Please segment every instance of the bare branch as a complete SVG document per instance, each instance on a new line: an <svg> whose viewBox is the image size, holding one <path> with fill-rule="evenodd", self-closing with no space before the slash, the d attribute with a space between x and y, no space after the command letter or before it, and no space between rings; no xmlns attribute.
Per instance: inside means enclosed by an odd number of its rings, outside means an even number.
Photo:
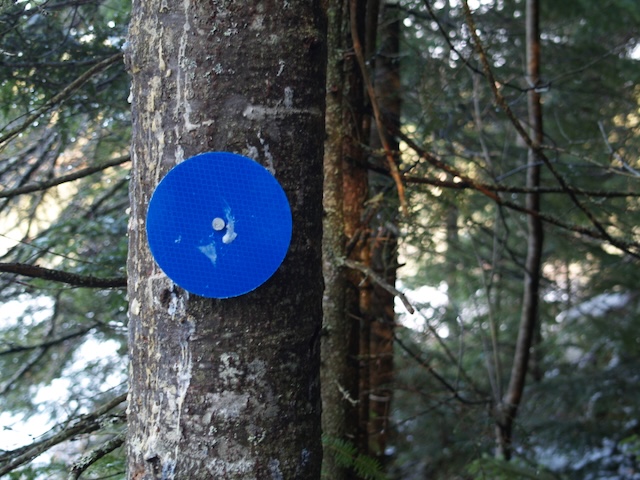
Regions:
<svg viewBox="0 0 640 480"><path fill-rule="evenodd" d="M467 0L464 0L463 3L466 19L476 50L480 58L489 85L493 93L496 102L504 112L520 136L526 144L545 165L552 174L560 186L567 194L574 204L584 214L599 233L599 238L605 239L612 245L617 247L626 252L638 257L637 253L631 252L628 248L629 244L620 240L614 238L609 234L601 223L597 220L592 212L582 204L575 193L575 189L571 189L564 178L555 168L549 159L545 154L541 145L536 144L526 130L518 118L517 118L500 92L498 87L498 83L495 78L482 43L477 32L477 29Z"/></svg>
<svg viewBox="0 0 640 480"><path fill-rule="evenodd" d="M496 193L501 190L492 188L488 185L477 181L459 171L454 167L445 162L437 156L423 149L412 139L398 130L396 134L413 150L432 165L437 168L461 179L460 184L473 189L495 201L497 204L529 215L536 216L548 223L592 238L605 241L634 257L640 258L640 244L636 242L627 242L620 239L614 239L609 234L604 235L601 231L581 226L569 224L553 216L534 211L526 207L504 199ZM565 186L561 188L563 193L572 192L574 197L582 192L575 189Z"/></svg>
<svg viewBox="0 0 640 480"><path fill-rule="evenodd" d="M525 194L529 193L548 194L564 194L566 191L558 187L537 187L533 188L498 184L490 184L482 182L475 183L481 186L487 190L495 192L510 193L520 193ZM441 180L435 178L423 177L415 175L403 175L402 177L405 183L422 184L431 185L450 189L459 190L472 189L474 186L464 182L460 182ZM570 187L570 189L577 195L585 195L590 197L611 198L640 197L640 191L615 191L593 190L580 190Z"/></svg>
<svg viewBox="0 0 640 480"><path fill-rule="evenodd" d="M65 183L73 181L90 175L114 166L120 165L131 160L129 154L123 156L117 157L93 166L89 167L45 181L31 183L12 189L0 191L0 198L6 198L13 197L18 195L40 191Z"/></svg>
<svg viewBox="0 0 640 480"><path fill-rule="evenodd" d="M68 85L61 91L48 100L38 109L26 117L21 124L13 128L0 137L0 146L5 144L17 135L25 130L42 115L67 98L73 93L83 86L92 76L106 69L115 63L122 60L122 53L118 53L109 57L93 66Z"/></svg>
<svg viewBox="0 0 640 480"><path fill-rule="evenodd" d="M38 278L67 284L78 287L97 288L102 288L106 289L113 288L122 288L126 287L127 281L126 277L121 277L101 278L92 276L82 275L21 263L0 263L0 272L12 273L32 278Z"/></svg>
<svg viewBox="0 0 640 480"><path fill-rule="evenodd" d="M409 313L415 313L415 309L404 294L388 283L379 275L369 267L361 263L348 259L337 259L341 264L353 269L357 270L363 273L381 287L393 295L398 297L402 302Z"/></svg>
<svg viewBox="0 0 640 480"><path fill-rule="evenodd" d="M375 89L368 73L362 47L358 33L357 20L357 0L351 0L350 5L350 17L352 42L354 50L368 94L371 104L380 140L383 147L391 175L396 185L397 190L402 211L405 216L408 216L408 210L404 186L400 174L398 167L388 140L386 136L381 112L377 100Z"/></svg>
<svg viewBox="0 0 640 480"><path fill-rule="evenodd" d="M434 368L428 362L424 360L417 354L410 349L398 336L394 334L394 340L401 348L404 351L420 365L428 371L439 382L449 391L452 393L453 397L462 403L471 405L476 404L487 404L491 402L488 400L469 400L461 396L455 387L448 382L443 376L436 372Z"/></svg>
<svg viewBox="0 0 640 480"><path fill-rule="evenodd" d="M38 343L33 345L12 345L7 349L0 351L0 356L3 356L38 349L45 349L56 345L77 337L83 336L97 326L94 324L89 327L74 331L65 335Z"/></svg>
<svg viewBox="0 0 640 480"><path fill-rule="evenodd" d="M79 479L83 472L87 470L89 467L108 454L124 444L126 437L126 430L117 435L113 438L86 454L73 464L68 477L68 480L75 480Z"/></svg>
<svg viewBox="0 0 640 480"><path fill-rule="evenodd" d="M80 417L72 422L70 426L59 432L33 443L25 448L18 449L19 454L11 459L13 452L4 452L0 458L0 462L6 462L0 468L0 477L27 463L54 446L59 444L77 435L87 433L93 432L101 428L101 421L103 416L126 400L127 393L120 395L101 407L89 414Z"/></svg>

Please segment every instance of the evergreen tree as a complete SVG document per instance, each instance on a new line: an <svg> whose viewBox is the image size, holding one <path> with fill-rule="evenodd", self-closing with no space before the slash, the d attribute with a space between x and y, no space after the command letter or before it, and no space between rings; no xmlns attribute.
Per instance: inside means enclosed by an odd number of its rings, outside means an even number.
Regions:
<svg viewBox="0 0 640 480"><path fill-rule="evenodd" d="M397 421L400 440L397 466L402 475L415 474L415 465L437 479L464 473L464 466L475 459L468 471L478 478L526 476L530 464L556 468L556 472L582 478L615 466L623 479L630 460L629 447L614 447L598 461L582 461L633 434L632 422L623 428L610 424L592 436L586 423L574 423L590 402L570 386L585 380L576 367L599 351L608 359L600 336L586 334L585 322L606 321L613 330L626 324L625 315L610 317L609 301L623 312L635 311L631 299L638 287L632 271L639 249L631 226L636 216L637 124L626 120L637 108L637 60L632 56L638 40L627 20L637 18L638 10L624 2L609 2L606 9L583 2L565 2L562 7L542 5L540 24L541 52L540 79L532 84L525 76L525 5L485 2L466 15L462 4L427 1L405 5L405 48L412 61L405 64L406 96L415 100L404 108L404 158L414 211L413 224L407 227L405 250L415 273L401 273L403 283L416 289L425 283L446 292L448 302L422 305L421 332L407 331L399 335L400 360L404 366L398 382ZM514 430L514 465L484 459L493 454L493 427L497 412L492 408L505 391L515 347L523 287L520 277L526 270L526 219L533 211L523 200L534 191L541 196L539 219L545 231L540 298L540 329L528 367L527 384ZM544 113L540 187L533 190L525 184L528 127L526 97L531 90L540 95ZM610 414L636 410L600 401L607 387L592 375L589 395ZM618 391L633 392L618 356L613 356L621 376L608 372ZM589 299L585 307L567 323L565 311ZM638 351L633 346L622 355L633 363ZM591 21L599 24L589 40L590 26ZM562 454L573 461L558 462ZM558 381L566 386L558 392Z"/></svg>
<svg viewBox="0 0 640 480"><path fill-rule="evenodd" d="M370 427L387 419L371 409L372 375L383 364L371 360L371 303L383 298L370 292L382 285L393 288L393 276L373 267L371 226L393 227L398 249L397 287L405 292L417 313L400 310L392 327L394 346L392 392L391 422L385 425L385 468L388 478L611 478L632 479L638 468L638 281L639 71L638 66L640 7L624 0L540 2L540 78L527 75L525 2L469 1L470 16L463 1L401 0L399 55L387 55L377 0L340 1L340 36L328 52L338 77L330 77L326 94L339 120L328 129L327 156L335 161L325 172L325 188L334 188L337 198L325 193L325 327L331 311L342 324L324 330L324 358L325 478L382 478L381 465L370 456ZM4 3L0 10L0 303L0 386L3 428L15 442L0 446L0 474L16 478L123 477L127 333L126 273L130 129L129 78L122 64L130 2L111 0L92 2L30 0ZM510 461L496 457L496 426L509 381L526 292L528 225L535 218L544 229L537 323L524 388L509 440ZM400 169L395 179L383 149L372 144L373 105L367 98L362 72L370 73L378 100L394 95L374 73L387 59L397 62L401 82L399 123L385 121L384 130ZM274 156L273 129L256 130L258 122L245 127L233 148L212 131L182 134L185 157L207 148L261 149L258 131ZM259 42L249 51L232 42L228 54L246 55L241 67L285 63L314 42L300 41L294 50L253 58L273 45ZM266 75L255 81L255 98L278 102L283 89ZM543 136L531 144L535 130L527 99L537 95L542 106ZM209 68L206 58L199 63L167 64L166 87L182 72ZM45 436L17 440L27 420L42 422ZM146 20L184 18L168 4L147 15ZM249 12L237 26L211 33L225 42L257 12ZM134 46L163 49L163 55L180 45L161 36L158 42ZM396 187L404 188L409 215L402 217ZM194 33L223 28L225 15ZM352 32L361 42L364 69L359 65ZM539 187L526 180L534 166L540 169ZM223 87L208 89L207 105L221 94ZM279 29L292 35L302 16ZM286 175L285 183L293 192L300 178ZM310 138L285 137L288 144L310 143ZM349 21L351 6L356 6L356 30ZM161 67L133 61L131 69ZM175 159L160 156L165 172ZM540 196L538 208L526 203L532 195ZM177 100L170 95L158 102L158 108ZM198 16L198 23L210 18L210 12Z"/></svg>
<svg viewBox="0 0 640 480"><path fill-rule="evenodd" d="M129 8L126 1L108 0L99 2L4 2L0 11L0 79L0 177L0 216L3 228L0 239L0 298L3 321L0 325L0 401L5 415L3 452L0 456L0 476L12 471L16 478L63 478L74 461L97 446L107 444L93 460L73 467L78 475L98 460L104 472L123 472L123 464L109 454L123 443L124 416L121 407L126 389L126 328L125 271L128 194L127 190L129 131L128 79L123 67L121 51ZM58 449L30 466L23 466L51 447ZM22 422L38 423L37 431L27 432ZM29 445L27 433L39 436ZM100 435L94 434L101 424L105 426Z"/></svg>

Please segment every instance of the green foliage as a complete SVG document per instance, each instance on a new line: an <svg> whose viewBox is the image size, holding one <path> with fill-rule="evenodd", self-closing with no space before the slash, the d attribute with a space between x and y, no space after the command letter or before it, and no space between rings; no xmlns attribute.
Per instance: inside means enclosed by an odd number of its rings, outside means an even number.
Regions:
<svg viewBox="0 0 640 480"><path fill-rule="evenodd" d="M5 60L0 65L0 78L4 79L0 84L0 104L6 115L12 114L21 115L41 105L43 101L56 94L73 81L83 69L100 59L115 54L123 41L129 5L117 0L108 0L100 2L59 2L33 1L4 3L0 12L0 24L2 28L0 46L5 54ZM62 118L66 122L81 113L89 114L94 117L108 111L119 89L123 95L127 80L121 69L117 75L103 74L94 77L68 102ZM114 82L120 85L115 89L104 89L105 85Z"/></svg>
<svg viewBox="0 0 640 480"><path fill-rule="evenodd" d="M338 465L344 468L351 469L361 478L367 480L386 480L387 478L383 471L382 466L377 459L360 453L354 444L348 440L335 438L323 434L322 441L325 455L330 455L334 457Z"/></svg>
<svg viewBox="0 0 640 480"><path fill-rule="evenodd" d="M14 471L7 475L7 480L41 480L44 478L53 480L58 479L63 480L66 476L66 466L64 462L54 461L44 465L29 465Z"/></svg>
<svg viewBox="0 0 640 480"><path fill-rule="evenodd" d="M128 78L121 60L95 72L74 89L67 88L102 61L122 54L130 6L127 0L102 0L94 2L29 0L3 3L0 9L0 48L4 54L0 66L0 193L0 262L47 268L79 275L102 277L125 277L127 243L128 165L113 166L56 186L19 193L24 185L36 187L70 173L77 173L128 153L130 126ZM59 431L126 388L126 299L124 290L99 290L76 287L26 276L2 273L0 279L0 405L4 413L1 449L17 448L2 454L0 468L20 451L25 433L21 423L29 419L43 430ZM56 447L65 461L48 452L51 462L36 461L8 474L15 478L66 478L68 465L97 439L83 435Z"/></svg>
<svg viewBox="0 0 640 480"><path fill-rule="evenodd" d="M636 456L640 455L640 435L634 434L625 438L620 442L621 446L626 447L629 453Z"/></svg>
<svg viewBox="0 0 640 480"><path fill-rule="evenodd" d="M120 447L103 456L94 463L84 472L80 478L89 480L92 479L103 479L118 480L126 478L125 472L126 470L126 453L124 447ZM94 445L94 447L99 446L99 445Z"/></svg>
<svg viewBox="0 0 640 480"><path fill-rule="evenodd" d="M483 457L472 462L467 468L467 470L474 480L511 480L516 479L523 480L527 479L548 480L560 480L564 477L554 475L543 468L530 466L516 460L509 462L484 455Z"/></svg>
<svg viewBox="0 0 640 480"><path fill-rule="evenodd" d="M638 453L640 326L638 260L600 241L569 230L594 227L545 167L541 185L557 192L543 195L542 211L562 224L545 223L544 280L541 286L540 336L514 435L517 457L509 463L494 458L496 389L503 393L510 369L520 319L527 237L525 214L500 205L479 191L449 184L457 180L402 144L402 171L432 183L406 183L411 213L401 228L407 266L399 271L403 287L433 286L447 298L443 303L432 298L415 301L421 314L410 319L416 329L397 328L391 446L395 453L387 469L390 479L598 479L617 471L621 479L631 478ZM70 1L31 0L3 3L0 13L0 136L19 125L24 128L0 149L0 191L42 182L127 153L130 133L127 76L120 62L98 73L32 122L22 122L99 61L121 52L129 14L128 0ZM640 207L637 194L640 151L640 71L637 56L640 3L630 0L541 2L545 151L555 169L574 189L597 192L577 197L609 234L626 242L637 242ZM3 273L0 277L0 312L13 312L0 325L0 407L21 418L37 415L59 421L93 410L106 397L125 388L127 327L125 291L73 287ZM460 2L403 0L404 24L401 61L404 130L425 151L477 182L519 189L524 183L527 149L495 102L471 42ZM125 276L128 164L99 172L62 186L0 199L0 261L42 266L82 275ZM473 14L502 95L525 126L527 117L523 2L481 2ZM387 479L377 459L360 454L349 441L324 437L325 452L364 479ZM64 478L63 462L35 463L8 474L15 479ZM86 473L86 478L122 477L124 453L119 449L106 456ZM99 443L99 437L83 436L83 449L71 442L62 447L73 459ZM394 218L396 205L391 192L376 198L383 218ZM100 346L112 348L108 356L86 360L83 354ZM500 192L501 199L524 205L523 191ZM37 394L62 384L65 394L43 398ZM613 307L600 310L603 302L625 298Z"/></svg>
<svg viewBox="0 0 640 480"><path fill-rule="evenodd" d="M520 320L527 239L526 215L500 204L473 188L455 188L455 175L440 170L404 145L402 160L408 174L428 181L406 185L412 211L403 230L406 267L398 271L402 285L414 290L429 285L445 295L446 302L431 298L416 300L420 316L400 315L399 320L415 328L397 330L396 367L394 461L390 471L398 478L460 479L482 474L481 478L522 478L545 471L563 478L604 478L612 469L621 472L619 478L630 478L636 461L617 444L637 429L637 384L639 320L637 258L570 229L594 228L594 224L562 190L548 168L543 167L541 186L556 192L542 194L542 213L559 221L545 223L543 281L540 287L540 342L535 348L514 436L517 459L511 464L492 460L495 446L495 405L507 387ZM640 147L638 123L640 68L631 53L638 46L637 23L640 7L637 2L615 1L597 3L575 0L564 2L541 2L542 88L546 156L568 186L601 193L578 196L578 201L613 237L636 244L640 211L637 199ZM476 182L513 189L498 193L503 201L523 205L527 150L507 116L498 108L469 36L461 2L406 1L402 61L404 131L425 151ZM500 91L523 126L528 124L526 64L524 28L524 2L483 2L472 13Z"/></svg>

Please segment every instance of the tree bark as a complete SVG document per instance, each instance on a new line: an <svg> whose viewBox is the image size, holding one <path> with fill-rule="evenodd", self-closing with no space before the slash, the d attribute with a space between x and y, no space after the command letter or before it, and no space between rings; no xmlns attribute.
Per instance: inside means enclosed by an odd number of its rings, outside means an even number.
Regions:
<svg viewBox="0 0 640 480"><path fill-rule="evenodd" d="M500 406L497 427L497 455L507 460L511 458L513 426L524 390L532 346L534 341L536 325L538 321L539 291L541 275L541 263L543 243L543 227L541 219L535 215L528 215L527 255L525 265L523 301L520 324L510 379L509 386ZM543 140L542 106L537 88L540 83L540 45L539 22L539 0L526 0L526 27L527 73L529 86L528 99L530 134L533 143L528 155L526 186L535 190L540 184L540 160L539 153ZM526 208L533 212L540 212L540 194L533 192L526 195Z"/></svg>
<svg viewBox="0 0 640 480"><path fill-rule="evenodd" d="M322 163L326 50L325 15L319 1L256 1L203 3L171 0L134 0L126 61L132 76L133 133L129 259L130 379L128 446L128 479L269 478L319 478L321 461L320 424L319 346L322 312L321 240L322 234ZM289 198L293 219L293 235L287 259L269 281L254 291L240 297L223 300L208 299L191 295L173 284L155 264L148 250L145 229L146 206L156 185L172 166L197 153L219 150L240 153L255 159L273 172Z"/></svg>
<svg viewBox="0 0 640 480"><path fill-rule="evenodd" d="M346 85L347 72L345 67L349 64L343 53L349 49L348 4L343 0L330 0L328 7L328 49L326 123L326 135L324 165L324 193L323 270L325 286L323 305L322 363L321 370L323 414L322 418L323 432L329 445L332 440L354 439L357 425L353 420L356 416L357 380L358 376L357 365L350 353L354 333L354 320L347 315L347 271L340 260L346 256L345 216L344 212L343 171L345 144L349 138L351 117L346 114L349 110L345 103L349 96L349 91ZM323 475L333 480L346 480L352 478L352 472L340 462L330 449L323 457Z"/></svg>
<svg viewBox="0 0 640 480"><path fill-rule="evenodd" d="M345 0L349 20L346 30L350 52L345 58L345 67L346 73L344 122L346 135L343 150L343 194L344 230L347 241L346 256L365 265L370 266L369 229L365 215L365 204L369 196L368 171L364 146L368 141L366 126L370 123L365 112L365 89L361 72L353 52L353 41L354 33L363 43L364 35L367 0ZM349 434L353 439L360 453L368 453L368 442L367 429L369 414L369 349L371 284L360 271L350 270L347 274L345 321L349 322L352 330L349 360L357 369L357 388L353 396L357 403Z"/></svg>
<svg viewBox="0 0 640 480"><path fill-rule="evenodd" d="M394 305L395 295L374 283L371 307L370 364L370 415L368 427L368 443L370 454L383 459L388 441L394 367L393 361L395 316ZM400 31L401 13L397 1L385 1L380 12L380 19L375 29L380 42L378 46L368 48L377 52L374 65L374 84L376 96L375 100L384 116L384 123L394 131L400 128L401 103L400 78ZM384 201L376 215L372 215L371 268L390 285L395 285L397 274L397 249L398 199L392 178L370 172L371 196L383 195ZM371 148L380 151L385 147L375 124L371 134ZM387 138L388 147L395 153L399 151L398 141L386 132L382 132ZM378 168L387 168L386 160L373 159L373 163L379 163Z"/></svg>

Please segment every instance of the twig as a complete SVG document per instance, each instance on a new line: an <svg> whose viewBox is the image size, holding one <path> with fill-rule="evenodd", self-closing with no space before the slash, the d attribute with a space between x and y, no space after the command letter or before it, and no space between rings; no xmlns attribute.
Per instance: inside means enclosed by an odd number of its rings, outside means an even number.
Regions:
<svg viewBox="0 0 640 480"><path fill-rule="evenodd" d="M335 383L338 389L344 400L345 400L350 403L352 407L353 407L357 406L360 402L359 400L352 398L348 390L339 383L340 382L335 381Z"/></svg>
<svg viewBox="0 0 640 480"><path fill-rule="evenodd" d="M512 111L507 102L498 89L498 83L495 78L482 43L479 37L475 23L467 0L463 0L463 5L467 22L474 45L479 56L489 85L496 101L527 146L534 152L537 158L541 159L552 174L560 186L567 194L572 201L591 223L600 234L600 238L604 239L614 246L637 257L639 256L628 250L627 243L614 238L609 234L601 223L597 220L592 212L581 203L576 194L574 189L570 188L563 176L556 170L549 159L544 153L541 145L536 145L519 120Z"/></svg>
<svg viewBox="0 0 640 480"><path fill-rule="evenodd" d="M29 356L29 358L21 361L18 369L14 371L12 375L8 379L4 381L0 387L0 396L4 396L13 388L15 384L34 368L47 353L48 347L44 346Z"/></svg>
<svg viewBox="0 0 640 480"><path fill-rule="evenodd" d="M433 166L461 179L461 184L473 189L493 200L499 205L530 215L538 217L550 224L596 239L605 241L636 258L640 258L640 244L636 242L629 242L619 239L614 239L608 234L603 234L600 228L596 230L581 226L569 224L553 216L532 210L526 207L502 198L496 192L501 190L491 188L489 185L476 181L445 162L437 156L423 149L410 137L398 131L398 136L414 151ZM565 183L562 187L562 193L570 193L574 199L579 194L585 193L580 190L569 187Z"/></svg>
<svg viewBox="0 0 640 480"><path fill-rule="evenodd" d="M432 326L426 315L418 308L417 313L422 317L428 330L434 337L445 353L451 363L457 365L459 374L461 374L475 392L481 394L480 390L475 383L467 373L462 366L462 360L457 359L441 336L438 334L437 329Z"/></svg>
<svg viewBox="0 0 640 480"><path fill-rule="evenodd" d="M620 162L624 168L626 170L631 173L635 177L640 177L640 173L636 170L632 168L612 146L608 139L607 135L604 129L603 121L598 121L598 126L603 138L603 140L608 149L610 154Z"/></svg>
<svg viewBox="0 0 640 480"><path fill-rule="evenodd" d="M361 272L391 294L398 297L402 302L409 313L414 314L415 310L413 306L409 301L405 295L387 282L379 275L376 273L369 267L359 262L348 259L337 259L343 265Z"/></svg>
<svg viewBox="0 0 640 480"><path fill-rule="evenodd" d="M489 400L470 400L466 399L459 394L456 388L449 383L444 377L437 373L433 367L407 346L403 342L398 336L394 334L394 341L412 358L416 361L432 375L448 390L452 393L453 397L462 403L471 405L478 404L485 404L489 403Z"/></svg>
<svg viewBox="0 0 640 480"><path fill-rule="evenodd" d="M126 400L127 394L125 393L115 398L92 413L79 417L72 425L53 435L40 441L33 443L25 449L19 449L20 454L6 462L0 469L0 477L10 472L40 455L52 447L61 443L79 434L88 433L98 430L101 426L101 417ZM12 452L5 452L1 461L10 456Z"/></svg>
<svg viewBox="0 0 640 480"><path fill-rule="evenodd" d="M122 59L122 53L118 53L98 63L89 69L68 85L61 91L45 102L41 107L31 114L19 125L15 127L0 137L0 147L26 129L42 115L71 95L74 92L80 88L94 75L114 64Z"/></svg>
<svg viewBox="0 0 640 480"><path fill-rule="evenodd" d="M38 278L67 284L78 287L97 288L122 288L127 286L127 277L121 277L101 278L92 276L82 275L21 263L0 263L0 272L16 274L32 278Z"/></svg>
<svg viewBox="0 0 640 480"><path fill-rule="evenodd" d="M126 437L126 430L117 435L113 438L83 456L73 464L68 477L68 480L78 480L84 471L85 471L92 465L109 453L123 445Z"/></svg>
<svg viewBox="0 0 640 480"><path fill-rule="evenodd" d="M382 120L382 115L377 101L374 87L369 76L358 32L357 19L357 0L351 0L350 5L350 17L352 41L355 54L370 100L381 144L384 150L391 175L395 183L399 198L401 208L404 215L408 217L408 211L405 190L400 173L391 148L385 133L384 124Z"/></svg>
<svg viewBox="0 0 640 480"><path fill-rule="evenodd" d="M126 155L111 159L100 164L89 167L64 175L46 181L31 183L12 189L0 191L0 198L6 198L28 193L45 190L52 187L79 179L106 169L110 167L116 166L130 161L130 155Z"/></svg>
<svg viewBox="0 0 640 480"><path fill-rule="evenodd" d="M36 367L45 356L50 348L51 347L45 344L32 349L35 351L22 361L18 369L4 382L0 388L0 397L3 396L12 389L15 384L17 383L33 369ZM59 293L55 295L55 300L50 320L50 324L48 330L45 334L45 338L49 338L55 333L56 327L56 320L60 312L60 295Z"/></svg>

